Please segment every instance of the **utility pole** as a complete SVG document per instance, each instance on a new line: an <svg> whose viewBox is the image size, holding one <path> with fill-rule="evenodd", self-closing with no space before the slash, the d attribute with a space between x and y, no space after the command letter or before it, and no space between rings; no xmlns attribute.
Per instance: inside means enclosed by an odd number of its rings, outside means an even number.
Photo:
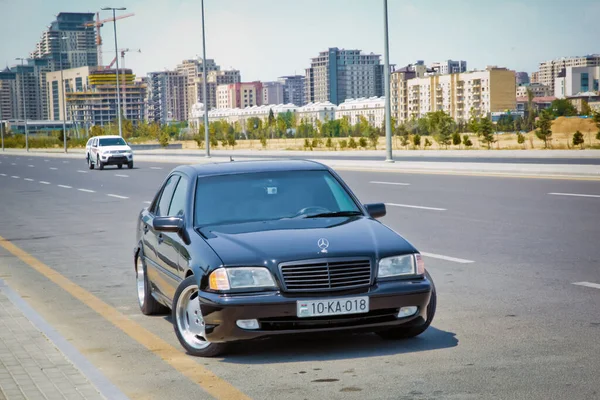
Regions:
<svg viewBox="0 0 600 400"><path fill-rule="evenodd" d="M122 137L122 119L121 112L119 78L119 71L118 48L117 39L116 18L115 14L116 10L126 10L126 7L113 8L115 7L105 7L101 10L112 10L113 14L114 32L115 51L116 61L116 86L117 106L118 124L119 136Z"/></svg>
<svg viewBox="0 0 600 400"><path fill-rule="evenodd" d="M1 146L3 153L4 151L4 125L2 119L2 104L0 100L0 130ZM0 99L1 101L1 97Z"/></svg>
<svg viewBox="0 0 600 400"><path fill-rule="evenodd" d="M62 45L63 41L68 38L65 36L61 36L59 44L60 52L60 64L61 84L61 88L63 100L63 138L64 152L67 153L67 141L66 120L67 116L66 111L66 87L65 82L63 76L63 57L62 50L63 46Z"/></svg>
<svg viewBox="0 0 600 400"><path fill-rule="evenodd" d="M390 77L389 52L388 27L388 4L387 0L383 0L384 10L384 34L385 42L384 59L385 65L384 69L385 85L385 115L386 137L386 162L394 162L392 154L392 138L391 115Z"/></svg>
<svg viewBox="0 0 600 400"><path fill-rule="evenodd" d="M205 133L206 153L206 157L210 159L210 145L209 130L208 113L207 90L207 84L206 61L206 53L205 30L204 3L204 0L201 0L202 14L202 31L203 53L203 86L204 108L204 119Z"/></svg>
<svg viewBox="0 0 600 400"><path fill-rule="evenodd" d="M20 60L21 62L21 75L22 97L23 107L24 121L25 137L26 145L26 149L27 153L29 151L28 140L27 113L26 110L25 87L25 76L24 65L23 63L25 59L23 58L16 58L16 60Z"/></svg>

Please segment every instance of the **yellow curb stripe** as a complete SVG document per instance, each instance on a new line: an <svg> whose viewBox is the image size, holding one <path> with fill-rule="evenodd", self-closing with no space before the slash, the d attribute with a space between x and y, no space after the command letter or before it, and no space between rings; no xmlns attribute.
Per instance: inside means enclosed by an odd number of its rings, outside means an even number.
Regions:
<svg viewBox="0 0 600 400"><path fill-rule="evenodd" d="M199 364L191 357L180 351L159 337L138 324L95 296L9 241L0 236L0 246L15 256L93 310L133 339L155 354L183 375L200 386L204 390L216 399L228 399L250 400L250 398L226 381L220 378L206 368Z"/></svg>

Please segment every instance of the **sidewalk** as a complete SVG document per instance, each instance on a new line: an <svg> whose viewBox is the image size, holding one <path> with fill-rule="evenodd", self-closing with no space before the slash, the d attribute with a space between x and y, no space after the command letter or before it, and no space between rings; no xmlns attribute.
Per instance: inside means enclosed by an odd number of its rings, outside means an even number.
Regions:
<svg viewBox="0 0 600 400"><path fill-rule="evenodd" d="M105 399L91 382L41 330L51 330L55 335L59 335L0 278L0 400L20 400L25 399L32 400L45 399L50 400L59 399L63 400L82 399L98 400Z"/></svg>

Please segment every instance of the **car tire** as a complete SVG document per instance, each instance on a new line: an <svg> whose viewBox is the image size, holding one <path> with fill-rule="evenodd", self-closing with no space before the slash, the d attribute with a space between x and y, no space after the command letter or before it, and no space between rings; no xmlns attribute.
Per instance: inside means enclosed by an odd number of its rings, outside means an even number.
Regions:
<svg viewBox="0 0 600 400"><path fill-rule="evenodd" d="M198 284L195 276L192 275L181 282L176 291L173 302L172 311L172 317L175 333L181 345L190 355L200 357L214 357L223 353L228 346L226 343L210 343L202 336L204 332L204 321L202 317L198 299ZM194 301L198 304L194 306Z"/></svg>
<svg viewBox="0 0 600 400"><path fill-rule="evenodd" d="M94 169L94 164L91 160L91 157L88 155L87 159L88 167L91 171L92 170Z"/></svg>
<svg viewBox="0 0 600 400"><path fill-rule="evenodd" d="M102 170L104 169L104 163L101 162L99 156L97 156L97 162L96 162L98 166L99 169Z"/></svg>
<svg viewBox="0 0 600 400"><path fill-rule="evenodd" d="M148 315L167 314L169 313L169 309L157 301L151 294L151 286L148 279L146 264L143 260L143 255L141 251L136 258L136 282L138 297L138 303L143 314Z"/></svg>
<svg viewBox="0 0 600 400"><path fill-rule="evenodd" d="M419 326L403 328L403 327L394 328L387 330L376 332L381 338L391 340L397 340L413 338L425 332L431 324L435 315L437 304L437 294L435 286L428 272L426 272L427 279L431 281L432 289L430 300L427 309L427 320L423 325Z"/></svg>
<svg viewBox="0 0 600 400"><path fill-rule="evenodd" d="M118 166L118 169L122 169L123 165L124 164L118 164L117 168Z"/></svg>
<svg viewBox="0 0 600 400"><path fill-rule="evenodd" d="M128 162L128 169L133 169L134 163L133 165L133 161L129 161L131 162Z"/></svg>

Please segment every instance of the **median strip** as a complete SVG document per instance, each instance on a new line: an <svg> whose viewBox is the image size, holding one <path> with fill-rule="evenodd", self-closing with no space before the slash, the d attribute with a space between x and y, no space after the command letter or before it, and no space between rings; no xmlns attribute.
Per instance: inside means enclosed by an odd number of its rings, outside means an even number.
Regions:
<svg viewBox="0 0 600 400"><path fill-rule="evenodd" d="M426 257L434 258L443 260L448 261L464 264L474 263L474 261L470 260L453 257L436 254L432 253L422 252L420 254Z"/></svg>
<svg viewBox="0 0 600 400"><path fill-rule="evenodd" d="M549 195L564 196L583 197L596 198L600 198L600 195L583 194L567 193L548 193Z"/></svg>
<svg viewBox="0 0 600 400"><path fill-rule="evenodd" d="M388 206L399 207L410 208L427 210L438 211L447 211L447 209L441 208L432 207L420 206L403 204L393 203L384 203Z"/></svg>
<svg viewBox="0 0 600 400"><path fill-rule="evenodd" d="M587 287L591 288L600 289L600 284L588 282L577 282L572 284L575 285Z"/></svg>

